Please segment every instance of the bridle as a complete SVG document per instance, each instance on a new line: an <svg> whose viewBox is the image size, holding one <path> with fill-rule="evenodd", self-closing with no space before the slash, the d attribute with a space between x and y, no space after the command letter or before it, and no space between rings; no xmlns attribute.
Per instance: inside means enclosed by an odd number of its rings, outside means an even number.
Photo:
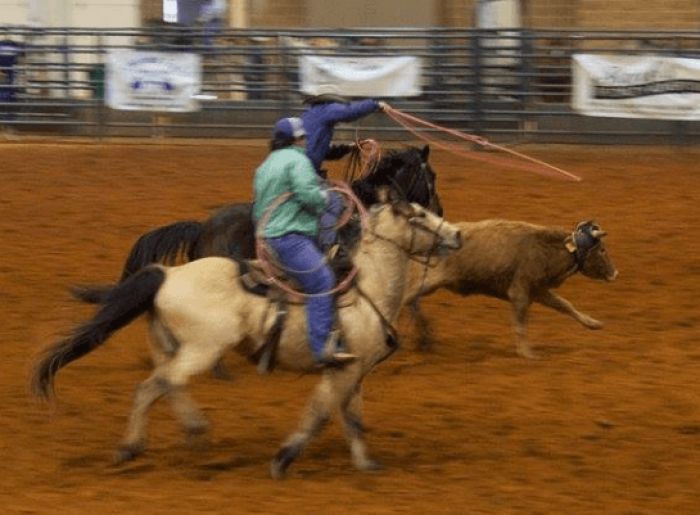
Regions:
<svg viewBox="0 0 700 515"><path fill-rule="evenodd" d="M441 219L437 228L433 230L418 222L419 218L416 216L409 216L405 215L411 228L411 238L407 249L395 241L382 235L377 233L373 226L370 226L368 232L376 239L384 241L394 246L402 251L410 260L420 263L427 267L435 266L435 264L431 264L431 259L434 254L446 239L440 235L445 220ZM431 233L433 237L432 245L425 251L415 249L416 244L417 230L420 230ZM391 208L392 206L385 204L381 209Z"/></svg>
<svg viewBox="0 0 700 515"><path fill-rule="evenodd" d="M412 226L411 237L408 250L393 240L385 237L377 233L373 226L368 229L368 233L378 240L384 241L400 249L411 260L424 264L426 271L428 266L430 266L430 259L435 251L436 251L445 239L439 234L446 220L441 219L437 229L433 230L423 225L416 222L417 217L407 217L408 223ZM399 348L399 335L397 330L394 326L384 315L371 298L363 290L358 283L357 287L358 293L367 301L379 318L382 324L390 334L391 338L387 340L387 344L391 351L382 359L385 359ZM414 250L414 247L417 228L432 233L434 237L433 244L426 252ZM379 209L393 208L393 206L386 204ZM421 254L426 254L426 261L421 261L422 257ZM373 220L373 225L376 220Z"/></svg>
<svg viewBox="0 0 700 515"><path fill-rule="evenodd" d="M438 207L437 197L433 180L432 182L428 162L421 160L420 165L416 171L408 164L404 164L390 179L391 183L398 192L402 194L405 199L411 199L417 197L418 189L421 184L424 185L427 195L427 203L426 208L432 211ZM398 178L405 174L411 174L410 181L406 189L400 184Z"/></svg>

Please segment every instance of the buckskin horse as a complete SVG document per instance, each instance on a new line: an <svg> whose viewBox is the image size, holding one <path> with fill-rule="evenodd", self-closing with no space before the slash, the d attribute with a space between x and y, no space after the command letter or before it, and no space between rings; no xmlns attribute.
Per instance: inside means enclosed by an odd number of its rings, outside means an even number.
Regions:
<svg viewBox="0 0 700 515"><path fill-rule="evenodd" d="M112 334L143 314L148 316L155 367L150 376L137 387L126 436L117 455L118 462L134 459L145 449L147 413L152 404L162 396L168 396L174 413L188 433L201 433L208 424L186 391L189 377L211 369L227 349L234 349L244 356L256 356L266 344L266 335L274 329L277 318L274 300L247 290L239 280L241 263L225 257L206 257L173 268L152 263L103 292L102 303L93 318L44 351L34 369L32 380L34 394L45 399L52 396L55 375L64 367L101 346ZM360 407L362 381L372 369L396 350L394 324L401 308L411 259L433 255L437 250L448 252L461 246L460 230L417 204L410 204L391 195L381 195L378 203L370 209L369 221L353 254L355 264L359 269L356 284L347 294L355 298L338 308L338 324L344 344L359 358L341 369L325 369L298 427L283 444L271 463L271 475L276 478L283 477L290 465L330 418L334 407L340 410L354 466L361 470L375 469L377 465L369 456L365 445ZM287 321L280 330L275 360L282 366L304 372L316 370L315 361L308 349L304 305L288 303Z"/></svg>

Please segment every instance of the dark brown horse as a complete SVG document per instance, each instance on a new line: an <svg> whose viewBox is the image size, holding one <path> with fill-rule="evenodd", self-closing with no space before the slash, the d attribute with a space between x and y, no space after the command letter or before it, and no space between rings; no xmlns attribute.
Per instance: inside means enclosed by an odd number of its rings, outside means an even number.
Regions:
<svg viewBox="0 0 700 515"><path fill-rule="evenodd" d="M121 281L151 263L174 264L180 261L191 261L210 256L221 256L239 259L251 259L255 257L254 240L255 229L252 222L252 203L239 203L225 206L203 222L193 221L178 222L158 228L141 236L134 245L126 261ZM442 208L435 188L436 176L429 162L429 145L421 149L414 147L389 151L370 171L366 177L351 182L352 190L367 208L378 202L377 189L383 186L388 186L409 202L415 202L442 217ZM92 302L101 302L96 297Z"/></svg>

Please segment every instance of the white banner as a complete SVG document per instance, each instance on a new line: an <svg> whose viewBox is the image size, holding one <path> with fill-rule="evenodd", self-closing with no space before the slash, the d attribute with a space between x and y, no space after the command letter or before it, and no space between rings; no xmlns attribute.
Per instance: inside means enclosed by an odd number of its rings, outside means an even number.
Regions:
<svg viewBox="0 0 700 515"><path fill-rule="evenodd" d="M201 89L201 60L198 54L180 52L176 53L141 51L126 49L113 49L108 54L106 73L106 103L110 108L124 110L187 112L199 110L199 105L194 97Z"/></svg>
<svg viewBox="0 0 700 515"><path fill-rule="evenodd" d="M322 84L332 84L337 86L340 94L353 97L407 97L421 95L420 79L421 69L419 58L410 56L400 57L368 57L356 58L306 55L299 58L301 92L311 95L315 94L316 88Z"/></svg>
<svg viewBox="0 0 700 515"><path fill-rule="evenodd" d="M573 57L573 108L579 113L590 116L682 120L700 120L700 59L656 56L610 55L588 55L580 54Z"/></svg>

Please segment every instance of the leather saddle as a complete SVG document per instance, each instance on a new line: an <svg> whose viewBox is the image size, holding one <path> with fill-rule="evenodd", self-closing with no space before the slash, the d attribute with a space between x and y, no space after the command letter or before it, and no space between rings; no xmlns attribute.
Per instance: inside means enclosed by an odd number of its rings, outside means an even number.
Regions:
<svg viewBox="0 0 700 515"><path fill-rule="evenodd" d="M242 287L250 293L270 298L270 300L282 300L290 304L301 304L305 302L302 288L296 280L286 275L278 276L271 278L263 268L260 260L239 260L238 264L240 269L239 280ZM338 284L342 286L335 294L336 302L336 307L342 307L354 303L357 293L353 287L356 269L352 268L339 275L335 269Z"/></svg>

